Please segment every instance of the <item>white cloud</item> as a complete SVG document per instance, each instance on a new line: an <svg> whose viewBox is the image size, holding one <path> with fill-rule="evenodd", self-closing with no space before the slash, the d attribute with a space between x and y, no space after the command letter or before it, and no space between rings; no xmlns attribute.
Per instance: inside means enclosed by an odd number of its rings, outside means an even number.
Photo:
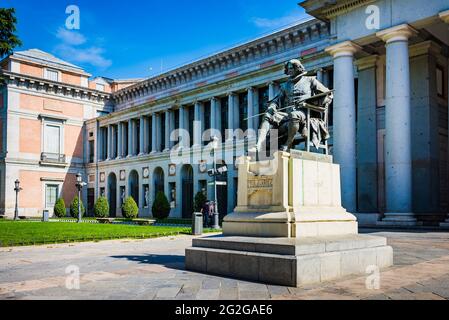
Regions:
<svg viewBox="0 0 449 320"><path fill-rule="evenodd" d="M283 27L297 23L306 19L308 19L309 15L302 13L293 13L282 17L270 19L267 18L255 17L251 19L251 22L255 25L260 28L279 28Z"/></svg>
<svg viewBox="0 0 449 320"><path fill-rule="evenodd" d="M56 37L61 40L65 43L69 45L73 45L75 46L84 44L87 41L85 37L81 33L73 31L70 31L64 28L60 27L57 32Z"/></svg>
<svg viewBox="0 0 449 320"><path fill-rule="evenodd" d="M96 67L103 68L107 68L112 65L112 61L104 57L105 50L100 46L82 46L88 43L88 40L82 33L74 31L70 31L60 26L56 34L56 38L61 39L60 43L55 46L54 53L64 60L74 63L87 64Z"/></svg>
<svg viewBox="0 0 449 320"><path fill-rule="evenodd" d="M63 59L68 60L74 63L84 63L89 64L96 67L102 68L106 68L112 65L112 61L103 57L104 49L98 47L80 48L75 47L65 44L61 44L55 47L56 53Z"/></svg>

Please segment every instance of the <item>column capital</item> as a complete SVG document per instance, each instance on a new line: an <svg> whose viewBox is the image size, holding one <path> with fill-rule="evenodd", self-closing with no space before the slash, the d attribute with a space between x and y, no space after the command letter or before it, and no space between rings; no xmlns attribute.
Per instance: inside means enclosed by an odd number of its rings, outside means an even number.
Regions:
<svg viewBox="0 0 449 320"><path fill-rule="evenodd" d="M408 41L409 38L413 36L418 34L418 31L409 25L407 24L403 24L396 26L380 31L376 33L376 36L384 41L384 42L389 43L396 41Z"/></svg>
<svg viewBox="0 0 449 320"><path fill-rule="evenodd" d="M440 12L439 14L440 20L441 18L444 22L449 24L449 10L445 10L447 11Z"/></svg>
<svg viewBox="0 0 449 320"><path fill-rule="evenodd" d="M440 45L431 40L426 41L422 42L409 46L409 53L410 57L413 57L425 54L429 54L436 55L440 54L442 49Z"/></svg>
<svg viewBox="0 0 449 320"><path fill-rule="evenodd" d="M326 52L331 55L335 58L342 56L352 56L357 52L362 50L362 48L358 45L351 41L343 41L345 42L338 43L329 47L325 49L325 53Z"/></svg>
<svg viewBox="0 0 449 320"><path fill-rule="evenodd" d="M377 60L378 62L379 56L377 55L369 55L371 56L364 57L355 61L355 65L356 65L359 71L371 68L376 66Z"/></svg>

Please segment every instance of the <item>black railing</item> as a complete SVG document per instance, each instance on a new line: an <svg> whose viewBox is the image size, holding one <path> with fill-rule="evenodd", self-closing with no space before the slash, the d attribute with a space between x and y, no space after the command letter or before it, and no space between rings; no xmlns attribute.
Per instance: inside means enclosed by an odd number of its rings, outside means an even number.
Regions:
<svg viewBox="0 0 449 320"><path fill-rule="evenodd" d="M41 154L41 161L47 163L65 164L66 162L66 156L62 154L49 153L45 153L45 152Z"/></svg>

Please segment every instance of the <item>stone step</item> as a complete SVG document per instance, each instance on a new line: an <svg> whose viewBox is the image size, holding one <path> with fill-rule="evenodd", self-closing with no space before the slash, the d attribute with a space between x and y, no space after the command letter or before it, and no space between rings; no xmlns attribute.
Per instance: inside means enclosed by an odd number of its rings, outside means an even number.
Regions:
<svg viewBox="0 0 449 320"><path fill-rule="evenodd" d="M193 239L193 247L199 248L222 249L222 250L251 252L268 254L287 255L299 256L300 255L317 254L347 250L370 248L384 246L387 244L386 238L368 235L345 235L341 236L333 236L319 237L301 238L297 239L293 238L267 238L223 236L216 236Z"/></svg>

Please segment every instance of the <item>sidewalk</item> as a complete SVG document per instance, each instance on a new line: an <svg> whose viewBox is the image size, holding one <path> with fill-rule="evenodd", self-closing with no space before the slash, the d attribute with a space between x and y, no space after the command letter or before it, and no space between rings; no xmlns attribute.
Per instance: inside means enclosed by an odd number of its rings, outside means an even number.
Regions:
<svg viewBox="0 0 449 320"><path fill-rule="evenodd" d="M120 240L95 243L66 244L36 247L25 247L0 249L0 299L154 299L331 299L449 299L449 233L420 231L391 231L378 232L367 228L366 232L387 237L395 253L395 266L380 273L380 290L367 289L365 284L368 275L354 276L323 284L296 288L274 286L188 272L184 270L184 249L191 245L192 236L183 236L137 241L133 240L127 241ZM66 285L67 275L65 269L70 266L80 272L80 290L67 290Z"/></svg>

